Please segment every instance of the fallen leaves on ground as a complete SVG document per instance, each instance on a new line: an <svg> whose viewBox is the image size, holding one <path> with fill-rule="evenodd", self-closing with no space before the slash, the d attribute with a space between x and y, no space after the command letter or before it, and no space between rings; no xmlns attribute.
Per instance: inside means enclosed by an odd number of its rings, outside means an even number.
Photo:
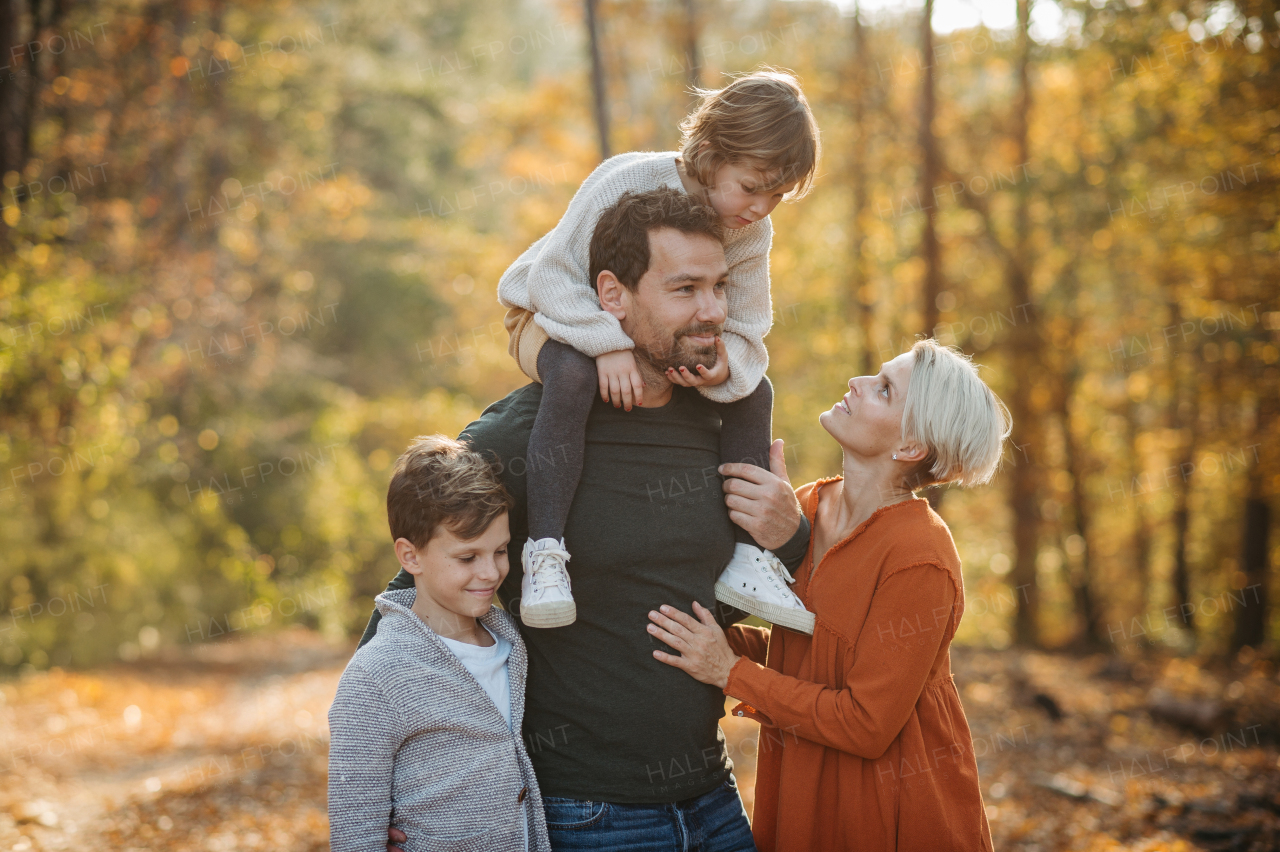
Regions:
<svg viewBox="0 0 1280 852"><path fill-rule="evenodd" d="M327 850L326 779L328 707L351 648L333 646L301 629L197 648L151 660L96 671L35 673L0 686L0 850L61 850L127 852L134 850ZM1178 658L1079 657L1027 652L954 649L954 669L970 725L996 848L1043 852L1054 850L1224 850L1260 852L1280 847L1280 685L1266 660L1209 665ZM757 724L728 716L722 722L747 810L753 807ZM1214 702L1210 728L1198 730L1164 721L1158 707L1178 702Z"/></svg>

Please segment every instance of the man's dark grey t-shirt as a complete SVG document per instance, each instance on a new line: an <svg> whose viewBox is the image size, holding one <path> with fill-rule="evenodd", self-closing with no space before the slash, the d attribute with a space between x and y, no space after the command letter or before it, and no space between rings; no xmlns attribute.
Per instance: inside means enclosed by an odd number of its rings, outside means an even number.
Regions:
<svg viewBox="0 0 1280 852"><path fill-rule="evenodd" d="M667 406L623 411L596 399L587 424L583 472L564 532L578 620L569 626L549 630L520 626L529 658L523 733L543 795L621 803L673 802L707 793L726 780L731 767L718 721L725 713L723 692L653 658L653 649L671 650L647 633L648 612L665 603L691 614L694 600L718 613L713 584L733 554L734 538L718 476L720 419L714 407L693 390L676 387ZM527 536L527 471L531 466L554 464L559 457L527 459L528 441L541 396L541 385L529 384L490 406L461 436L475 449L496 456L502 467L501 480L512 496L510 570L497 595L505 608L517 614L522 574L520 554ZM804 523L778 555L793 568L803 558L810 528ZM388 588L412 587L412 576L402 571ZM362 642L376 632L376 611ZM729 607L729 622L743 616Z"/></svg>

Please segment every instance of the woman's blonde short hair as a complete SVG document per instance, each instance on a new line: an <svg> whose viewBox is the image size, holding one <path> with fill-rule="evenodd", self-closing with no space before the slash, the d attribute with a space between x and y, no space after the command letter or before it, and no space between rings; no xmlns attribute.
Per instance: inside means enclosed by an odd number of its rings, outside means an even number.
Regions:
<svg viewBox="0 0 1280 852"><path fill-rule="evenodd" d="M944 346L931 339L916 341L912 349L914 361L902 418L903 439L920 442L929 455L908 474L908 484L913 490L952 481L966 487L989 482L1000 464L1004 441L1011 431L1011 418L1006 406L979 376L976 364L953 347Z"/></svg>
<svg viewBox="0 0 1280 852"><path fill-rule="evenodd" d="M820 155L820 135L814 116L795 76L784 70L763 67L718 90L694 89L702 102L679 124L682 132L681 158L688 172L705 186L713 186L718 168L726 164L759 166L768 178L768 185L759 188L768 191L795 181L796 185L785 198L792 199L803 197L812 186Z"/></svg>

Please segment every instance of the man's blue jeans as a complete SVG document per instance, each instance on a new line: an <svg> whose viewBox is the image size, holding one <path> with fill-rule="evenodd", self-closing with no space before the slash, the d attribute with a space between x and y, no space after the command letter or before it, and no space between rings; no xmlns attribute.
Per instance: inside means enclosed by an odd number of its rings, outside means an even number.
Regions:
<svg viewBox="0 0 1280 852"><path fill-rule="evenodd" d="M642 852L756 852L750 825L734 779L731 774L729 780L703 796L668 804L620 804L543 796L544 806L553 852L576 852L580 850Z"/></svg>

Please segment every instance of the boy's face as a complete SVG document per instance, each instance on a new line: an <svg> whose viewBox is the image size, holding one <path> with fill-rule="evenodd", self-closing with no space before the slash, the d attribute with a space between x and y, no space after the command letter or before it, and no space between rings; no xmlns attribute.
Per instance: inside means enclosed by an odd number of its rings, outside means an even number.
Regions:
<svg viewBox="0 0 1280 852"><path fill-rule="evenodd" d="M709 201L726 228L740 229L769 215L787 193L795 188L796 181L768 190L762 189L770 184L769 175L755 164L723 164L716 172L714 185L708 187Z"/></svg>
<svg viewBox="0 0 1280 852"><path fill-rule="evenodd" d="M475 619L488 613L495 591L509 573L508 546L510 538L507 512L492 521L477 538L462 540L444 525L439 526L424 548L418 550L405 538L395 540L395 549L402 566L414 576L418 596L413 609L424 617L435 632L446 636L472 627Z"/></svg>

